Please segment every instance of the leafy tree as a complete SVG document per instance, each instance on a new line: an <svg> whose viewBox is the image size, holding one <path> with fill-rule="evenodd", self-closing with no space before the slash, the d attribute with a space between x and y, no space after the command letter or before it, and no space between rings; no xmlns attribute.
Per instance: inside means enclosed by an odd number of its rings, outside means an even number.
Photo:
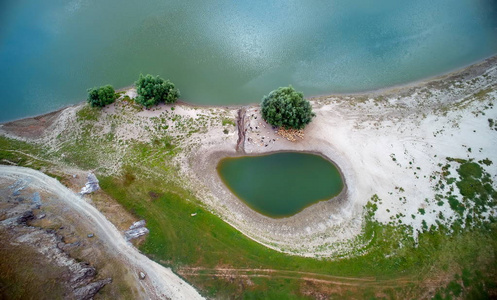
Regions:
<svg viewBox="0 0 497 300"><path fill-rule="evenodd" d="M149 74L144 77L141 73L136 85L138 97L136 98L136 102L143 105L148 108L154 105L156 105L162 102L169 103L175 102L180 95L179 89L176 89L174 84L168 80L164 80L158 76L155 77Z"/></svg>
<svg viewBox="0 0 497 300"><path fill-rule="evenodd" d="M94 88L88 89L88 95L87 102L93 107L103 107L114 102L116 98L116 96L114 88L110 85L104 85L106 86L102 86L99 88Z"/></svg>
<svg viewBox="0 0 497 300"><path fill-rule="evenodd" d="M269 93L269 95L263 97L261 105L262 117L270 124L277 127L283 127L287 129L301 129L311 122L312 118L316 115L312 112L312 108L308 100L304 99L302 92L298 92L291 86L288 87L281 87Z"/></svg>

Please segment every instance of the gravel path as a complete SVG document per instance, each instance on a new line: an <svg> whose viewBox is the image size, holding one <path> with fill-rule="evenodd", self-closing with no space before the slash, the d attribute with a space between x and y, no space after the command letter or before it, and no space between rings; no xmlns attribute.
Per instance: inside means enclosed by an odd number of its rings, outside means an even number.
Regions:
<svg viewBox="0 0 497 300"><path fill-rule="evenodd" d="M47 191L59 196L61 201L65 203L67 207L73 209L82 215L95 229L95 234L105 241L112 252L115 253L130 270L135 271L137 278L140 271L146 273L146 279L137 281L142 285L148 299L202 299L203 297L191 286L180 278L169 269L162 266L154 262L142 254L133 246L129 243L125 241L124 237L111 222L106 219L104 215L82 198L64 186L58 181L38 171L32 169L20 167L0 165L0 177L11 178L28 180L31 187Z"/></svg>

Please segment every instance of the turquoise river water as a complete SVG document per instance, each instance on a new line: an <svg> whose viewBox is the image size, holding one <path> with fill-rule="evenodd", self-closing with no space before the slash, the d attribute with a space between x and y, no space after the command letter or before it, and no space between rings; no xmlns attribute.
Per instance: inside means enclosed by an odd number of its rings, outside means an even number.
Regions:
<svg viewBox="0 0 497 300"><path fill-rule="evenodd" d="M178 0L129 1L125 0L0 0L0 122L46 112L84 100L87 88L107 84L122 87L132 85L140 73L157 74L176 83L182 93L182 100L193 103L222 105L259 102L263 95L280 86L292 85L308 95L355 92L380 88L405 83L453 70L497 53L497 0L353 0L349 1L241 0L188 1Z"/></svg>

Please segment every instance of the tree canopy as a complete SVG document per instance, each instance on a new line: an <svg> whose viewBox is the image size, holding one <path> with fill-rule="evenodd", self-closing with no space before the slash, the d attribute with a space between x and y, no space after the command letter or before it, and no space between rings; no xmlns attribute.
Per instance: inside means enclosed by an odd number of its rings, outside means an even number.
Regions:
<svg viewBox="0 0 497 300"><path fill-rule="evenodd" d="M144 77L141 73L137 82L136 81L136 86L138 97L136 98L136 102L143 105L148 108L154 105L156 105L162 102L168 103L172 103L176 101L180 95L179 89L176 89L174 84L168 80L164 80L158 76L155 77L149 74Z"/></svg>
<svg viewBox="0 0 497 300"><path fill-rule="evenodd" d="M310 123L315 114L312 112L312 108L308 100L306 100L301 92L297 92L292 86L287 87L281 87L269 93L269 95L264 96L262 100L261 107L262 116L266 122L274 126L289 129L303 129L306 125Z"/></svg>
<svg viewBox="0 0 497 300"><path fill-rule="evenodd" d="M88 96L87 100L89 104L93 107L103 107L114 102L116 98L115 92L114 88L110 85L106 85L98 88L97 87L89 89L88 90Z"/></svg>

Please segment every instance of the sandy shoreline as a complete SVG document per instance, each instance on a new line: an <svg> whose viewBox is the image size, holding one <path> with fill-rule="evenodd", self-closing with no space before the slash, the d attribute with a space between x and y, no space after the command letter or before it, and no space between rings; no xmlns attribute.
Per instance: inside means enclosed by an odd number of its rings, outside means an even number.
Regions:
<svg viewBox="0 0 497 300"><path fill-rule="evenodd" d="M469 70L478 72L479 73L484 70L497 61L497 55L493 55L447 72L410 82L377 89L351 93L332 93L309 96L304 98L311 100L336 96L337 97L353 97L386 95L398 92L400 90L404 90L429 84L431 82L442 81L447 79L452 80L451 77L456 76L460 76ZM193 103L183 99L179 99L175 104L195 108L225 108L229 109L247 106L259 105L259 102L254 102L245 104L223 105L214 105ZM74 104L65 105L55 110L31 116L27 116L20 118L0 122L0 125L31 119L35 119L46 115L50 115L64 110L71 107L75 107L86 103L86 99L82 101ZM134 89L134 84L114 89L116 93Z"/></svg>
<svg viewBox="0 0 497 300"><path fill-rule="evenodd" d="M316 117L305 130L305 139L291 142L280 137L261 119L258 104L232 107L176 104L174 112L169 105L161 105L149 110L135 110L120 102L104 109L98 123L102 136L111 132L122 143L138 141L150 142L154 137L164 135L177 136L181 152L173 158L188 186L211 211L252 239L278 251L306 256L331 258L360 253L369 242L358 238L363 229L363 207L374 195L380 199L376 219L385 224L403 224L412 227L414 237L423 225L435 225L439 214L443 213L448 224L454 220L449 204L437 205L434 176L438 174L447 157L483 159L488 158L496 163L484 168L495 179L497 175L497 153L493 151L497 142L496 132L488 124L489 117L497 120L497 106L493 105L497 97L497 56L464 69L418 84L391 88L385 91L346 95L331 95L311 98ZM218 176L216 168L220 159L229 156L254 155L266 154L279 151L299 151L316 153L333 162L340 170L346 186L341 197L317 203L290 217L274 219L258 214L233 195ZM59 136L78 134L81 125L76 122L76 113L83 105L62 110L57 119L49 124L43 124L32 118L0 125L0 134L52 145L56 151L61 143ZM123 162L119 160L128 148L116 145L115 153L101 158L101 170L107 174L118 173ZM243 130L247 129L243 138L243 151L237 151L238 138L237 129L221 124L223 117L235 121L241 108L244 108ZM173 115L187 123L192 132L187 135L177 121L160 119ZM35 138L29 135L29 129L37 125L43 126L44 133ZM114 133L106 120L116 120L118 116L125 119L116 124ZM154 129L157 125L169 127L166 132ZM229 133L223 133L223 129L229 129ZM134 94L132 89L125 93Z"/></svg>

